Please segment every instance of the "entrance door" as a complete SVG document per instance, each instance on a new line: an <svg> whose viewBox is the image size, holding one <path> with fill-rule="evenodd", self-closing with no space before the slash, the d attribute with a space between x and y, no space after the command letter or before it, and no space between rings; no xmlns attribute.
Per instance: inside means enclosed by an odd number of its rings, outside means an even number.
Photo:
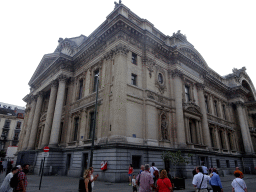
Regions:
<svg viewBox="0 0 256 192"><path fill-rule="evenodd" d="M204 162L205 166L209 168L208 159L208 157L204 156L199 156L199 164L201 167Z"/></svg>
<svg viewBox="0 0 256 192"><path fill-rule="evenodd" d="M66 163L67 161L66 166L66 171L65 175L69 175L68 174L71 164L71 154L67 154L67 159Z"/></svg>
<svg viewBox="0 0 256 192"><path fill-rule="evenodd" d="M88 153L84 153L83 156L82 163L82 167L81 171L82 169L81 174L81 178L83 176L84 170L88 169Z"/></svg>

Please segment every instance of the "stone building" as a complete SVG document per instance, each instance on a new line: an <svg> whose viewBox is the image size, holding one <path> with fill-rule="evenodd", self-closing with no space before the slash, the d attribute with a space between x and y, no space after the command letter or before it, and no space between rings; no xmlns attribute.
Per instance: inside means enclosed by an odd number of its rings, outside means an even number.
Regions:
<svg viewBox="0 0 256 192"><path fill-rule="evenodd" d="M12 105L6 103L0 102L0 150L2 150L6 151L8 146L17 146L19 141L20 134L23 124L24 115L25 111L25 108L20 106Z"/></svg>
<svg viewBox="0 0 256 192"><path fill-rule="evenodd" d="M127 180L128 165L132 163L136 171L141 164L155 162L157 167L164 168L164 163L161 157L163 151L168 150L174 151L181 150L184 155L193 154L188 165L182 167L183 176L192 177L191 172L194 167L204 161L208 167L219 167L226 172L233 171L236 165L252 171L256 164L255 148L256 140L256 113L255 88L244 67L240 69L233 69L232 73L226 76L221 76L210 68L200 54L180 31L169 36L156 29L152 23L139 17L123 4L119 2L101 25L88 37L82 35L74 38L59 39L59 44L53 53L44 55L29 83L32 91L23 99L27 104L27 112L25 118L25 128L22 132L22 142L20 142L18 159L21 163L28 162L33 165L35 173L39 172L43 147L50 146L49 156L46 160L46 175L50 169L52 174L56 173L71 176L80 176L84 168L88 167L89 152L92 140L91 136L94 119L95 95L95 75L99 73L99 91L94 158L93 165L101 180L105 180L118 182ZM102 160L108 161L108 170L103 172L99 169Z"/></svg>

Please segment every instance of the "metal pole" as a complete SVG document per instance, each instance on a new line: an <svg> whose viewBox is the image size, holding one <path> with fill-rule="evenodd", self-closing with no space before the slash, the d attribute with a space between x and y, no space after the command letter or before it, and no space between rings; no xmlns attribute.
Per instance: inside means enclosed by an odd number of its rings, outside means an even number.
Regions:
<svg viewBox="0 0 256 192"><path fill-rule="evenodd" d="M92 167L93 156L94 144L95 131L96 123L97 106L98 102L98 85L99 75L97 74L95 75L96 79L96 95L95 108L94 117L93 128L92 132L93 130L92 134L93 132L92 137L92 142L90 154L90 162L89 167Z"/></svg>
<svg viewBox="0 0 256 192"><path fill-rule="evenodd" d="M39 189L40 191L41 186L42 178L44 171L44 169L45 157L44 157L42 171L40 180Z"/></svg>

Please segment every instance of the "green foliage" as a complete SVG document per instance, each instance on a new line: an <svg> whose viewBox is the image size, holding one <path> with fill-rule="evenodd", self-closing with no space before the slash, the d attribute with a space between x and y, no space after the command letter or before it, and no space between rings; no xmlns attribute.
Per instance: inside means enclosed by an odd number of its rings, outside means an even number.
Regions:
<svg viewBox="0 0 256 192"><path fill-rule="evenodd" d="M1 150L0 153L0 157L4 158L6 156L6 152L3 150Z"/></svg>
<svg viewBox="0 0 256 192"><path fill-rule="evenodd" d="M184 164L184 163L187 164L189 163L189 159L187 157L183 157L181 151L178 151L174 153L175 152L168 151L164 151L162 155L163 156L161 156L164 161L169 160L171 161L172 165L174 165L175 173L173 174L176 174L176 171L177 165ZM188 157L194 156L192 154L188 154Z"/></svg>

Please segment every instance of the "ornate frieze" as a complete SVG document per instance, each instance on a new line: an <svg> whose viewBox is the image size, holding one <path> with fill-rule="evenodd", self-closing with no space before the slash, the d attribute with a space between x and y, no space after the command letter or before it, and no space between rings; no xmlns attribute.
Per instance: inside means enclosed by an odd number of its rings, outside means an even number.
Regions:
<svg viewBox="0 0 256 192"><path fill-rule="evenodd" d="M146 62L147 70L148 68L150 79L152 75L152 72L154 72L154 68L156 64L154 60L150 58L148 58Z"/></svg>
<svg viewBox="0 0 256 192"><path fill-rule="evenodd" d="M200 83L196 83L197 89L200 90L204 90L205 89L205 85Z"/></svg>
<svg viewBox="0 0 256 192"><path fill-rule="evenodd" d="M180 51L187 57L193 61L199 64L203 67L206 68L205 64L204 64L197 54L192 51L191 49L185 48L181 48Z"/></svg>
<svg viewBox="0 0 256 192"><path fill-rule="evenodd" d="M168 99L167 98L160 95L156 93L149 90L146 90L147 98L154 100L160 103L167 104L168 104Z"/></svg>
<svg viewBox="0 0 256 192"><path fill-rule="evenodd" d="M178 77L179 77L183 78L183 74L182 71L181 71L177 69L173 70L170 70L169 73L173 78Z"/></svg>
<svg viewBox="0 0 256 192"><path fill-rule="evenodd" d="M108 60L109 59L113 58L115 55L120 54L124 55L126 56L129 51L128 47L127 46L120 43L121 44L117 45L114 49L112 49L104 55L104 59Z"/></svg>
<svg viewBox="0 0 256 192"><path fill-rule="evenodd" d="M193 102L186 102L188 103L183 103L183 110L187 112L189 112L195 114L199 116L203 116L202 115L200 111L200 107Z"/></svg>

